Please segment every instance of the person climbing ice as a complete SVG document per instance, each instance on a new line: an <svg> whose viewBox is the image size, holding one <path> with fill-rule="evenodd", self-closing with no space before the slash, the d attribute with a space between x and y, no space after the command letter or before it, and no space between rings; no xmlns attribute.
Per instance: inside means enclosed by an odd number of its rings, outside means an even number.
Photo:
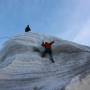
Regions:
<svg viewBox="0 0 90 90"><path fill-rule="evenodd" d="M28 24L26 28L25 27L25 32L27 32L31 31L31 29Z"/></svg>
<svg viewBox="0 0 90 90"><path fill-rule="evenodd" d="M52 62L53 64L55 62L53 58L52 51L52 44L54 44L54 41L50 42L51 43L47 42L42 42L42 44L41 44L44 48L45 49L43 53L42 54L42 58L43 56L44 58L47 53L49 55L50 59Z"/></svg>

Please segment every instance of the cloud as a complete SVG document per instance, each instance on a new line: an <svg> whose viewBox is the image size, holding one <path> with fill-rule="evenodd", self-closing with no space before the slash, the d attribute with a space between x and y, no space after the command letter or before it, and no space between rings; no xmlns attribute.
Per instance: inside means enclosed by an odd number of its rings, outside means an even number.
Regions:
<svg viewBox="0 0 90 90"><path fill-rule="evenodd" d="M90 45L90 38L89 40L90 36L90 20L88 20L86 24L85 24L77 35L74 39L73 41L83 44L88 45Z"/></svg>

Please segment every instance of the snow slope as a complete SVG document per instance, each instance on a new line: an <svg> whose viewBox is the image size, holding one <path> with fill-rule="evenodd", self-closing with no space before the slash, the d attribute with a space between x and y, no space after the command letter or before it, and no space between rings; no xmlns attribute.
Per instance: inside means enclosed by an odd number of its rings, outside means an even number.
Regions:
<svg viewBox="0 0 90 90"><path fill-rule="evenodd" d="M90 90L90 75L89 75L85 78L81 80L83 81L79 81L78 78L76 80L74 77L74 81L73 79L70 84L67 86L66 90Z"/></svg>
<svg viewBox="0 0 90 90"><path fill-rule="evenodd" d="M90 69L90 48L86 46L84 46L68 41L56 38L57 37L48 36L30 32L31 33L25 33L14 37L10 40L6 42L4 48L1 50L0 55L0 90L65 90L66 88L71 82L75 77L78 77L78 80L81 80L86 77L85 76L89 75ZM41 46L42 41L53 41L51 40L55 40L55 44L53 46L53 52L55 63L51 63L51 62L49 59L48 55L44 58L42 58L40 52L44 51L43 50L43 48ZM41 51L39 51L35 49L39 49Z"/></svg>

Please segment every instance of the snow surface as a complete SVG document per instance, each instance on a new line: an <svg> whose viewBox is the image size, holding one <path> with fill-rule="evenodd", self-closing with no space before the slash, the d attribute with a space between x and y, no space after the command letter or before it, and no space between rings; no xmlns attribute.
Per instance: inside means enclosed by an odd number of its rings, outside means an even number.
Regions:
<svg viewBox="0 0 90 90"><path fill-rule="evenodd" d="M90 73L90 48L86 46L81 45L68 41L56 38L57 37L48 36L30 32L29 33L25 33L20 35L17 35L6 42L4 47L3 48L0 53L0 90L65 90L67 86L71 83L72 83L73 78L78 77L78 80L81 80ZM41 57L41 53L43 50L43 48L41 46L42 41L53 41L51 40L55 40L55 44L53 46L53 55L55 62L56 63L51 63L51 61L49 59L48 55L44 58ZM38 50L35 51L36 47ZM41 51L38 51L39 50Z"/></svg>

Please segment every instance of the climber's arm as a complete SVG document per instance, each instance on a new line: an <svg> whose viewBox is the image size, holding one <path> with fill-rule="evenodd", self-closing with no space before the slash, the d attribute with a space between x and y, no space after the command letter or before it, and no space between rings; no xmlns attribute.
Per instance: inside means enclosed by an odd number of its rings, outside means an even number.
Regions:
<svg viewBox="0 0 90 90"><path fill-rule="evenodd" d="M45 45L43 41L41 45L41 46L45 47L43 46Z"/></svg>
<svg viewBox="0 0 90 90"><path fill-rule="evenodd" d="M56 42L53 41L49 43L51 44L50 45L54 44Z"/></svg>

